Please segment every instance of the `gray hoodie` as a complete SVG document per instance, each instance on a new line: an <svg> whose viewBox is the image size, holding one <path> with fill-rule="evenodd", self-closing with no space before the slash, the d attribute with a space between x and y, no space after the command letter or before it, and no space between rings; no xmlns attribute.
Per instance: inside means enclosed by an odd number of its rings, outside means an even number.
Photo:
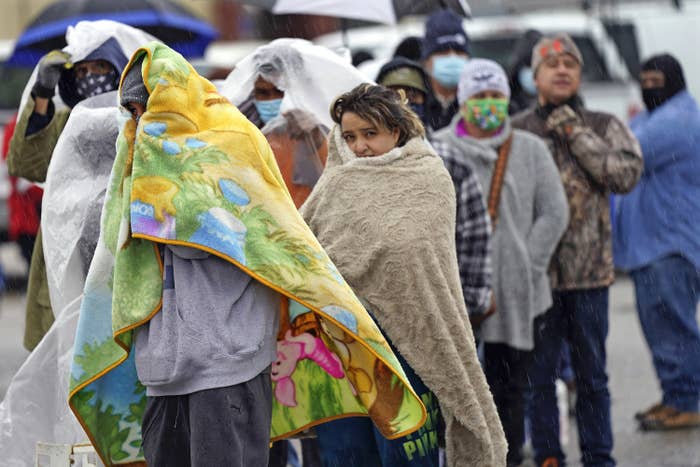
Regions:
<svg viewBox="0 0 700 467"><path fill-rule="evenodd" d="M147 388L147 396L183 395L203 390L236 385L252 379L268 367L276 357L276 336L278 328L280 304L280 294L257 281L232 264L211 254L194 248L166 245L163 249L164 276L162 309L147 324L140 327L136 335L135 360L139 379Z"/></svg>
<svg viewBox="0 0 700 467"><path fill-rule="evenodd" d="M467 161L473 168L485 192L489 192L498 149L512 132L513 139L500 200L498 221L493 234L493 288L497 309L496 313L481 325L481 337L485 342L506 344L521 350L530 350L534 347L533 334L533 319L551 306L552 300L547 270L550 259L568 223L568 205L558 170L546 145L536 136L524 131L511 129L510 120L506 121L504 130L491 138L479 139L457 136L456 127L462 116L457 115L451 124L433 135L436 149L442 157Z"/></svg>

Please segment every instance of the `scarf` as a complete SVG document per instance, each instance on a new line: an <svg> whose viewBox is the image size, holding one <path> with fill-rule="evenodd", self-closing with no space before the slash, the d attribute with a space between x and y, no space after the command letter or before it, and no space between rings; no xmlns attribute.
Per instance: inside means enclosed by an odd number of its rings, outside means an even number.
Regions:
<svg viewBox="0 0 700 467"><path fill-rule="evenodd" d="M331 133L327 165L314 190L301 209L302 214L348 283L365 302L389 339L437 398L446 424L446 447L449 466L505 466L506 444L500 421L488 386L478 360L461 288L454 242L456 203L452 181L441 160L423 139L415 138L381 156L368 158L357 158L342 139L340 128L336 126Z"/></svg>
<svg viewBox="0 0 700 467"><path fill-rule="evenodd" d="M157 245L161 243L186 246L215 254L281 294L281 326L277 353L282 362L274 386L272 439L280 439L330 419L353 415L369 415L386 438L394 439L419 429L426 417L425 408L414 393L386 340L297 212L263 135L178 54L163 44L153 43L135 52L125 73L143 56L142 75L151 97L138 125L130 118L122 127L117 142L117 153L102 213L100 239L86 280L71 371L70 405L106 466L141 460L141 422L146 400L144 387L138 382L132 349L133 331L160 311L162 299L162 266Z"/></svg>

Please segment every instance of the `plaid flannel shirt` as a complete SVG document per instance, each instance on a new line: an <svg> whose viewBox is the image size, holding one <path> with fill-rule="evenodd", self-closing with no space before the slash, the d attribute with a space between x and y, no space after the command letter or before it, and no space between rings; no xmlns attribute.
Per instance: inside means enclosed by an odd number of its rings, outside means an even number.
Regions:
<svg viewBox="0 0 700 467"><path fill-rule="evenodd" d="M470 314L480 314L486 312L490 305L492 288L491 241L491 225L482 189L476 175L463 157L448 144L433 140L432 145L443 161L453 181L457 197L456 230L456 246L460 275L464 298Z"/></svg>

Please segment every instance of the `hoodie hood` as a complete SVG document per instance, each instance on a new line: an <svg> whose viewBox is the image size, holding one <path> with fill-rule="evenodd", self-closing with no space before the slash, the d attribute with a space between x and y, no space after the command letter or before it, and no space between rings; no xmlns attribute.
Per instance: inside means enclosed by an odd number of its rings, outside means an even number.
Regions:
<svg viewBox="0 0 700 467"><path fill-rule="evenodd" d="M116 77L120 76L128 61L128 59L117 41L114 37L110 37L82 59L77 61L73 57L74 63L85 61L104 60L110 63L116 72ZM71 108L84 98L77 94L75 80L74 67L63 71L58 85L61 98ZM113 83L113 89L116 90L118 83L118 82Z"/></svg>
<svg viewBox="0 0 700 467"><path fill-rule="evenodd" d="M121 23L109 20L99 20L95 21L80 21L74 26L69 26L66 31L66 45L62 50L70 54L72 63L88 60L103 59L112 64L117 72L117 77L121 74L132 53L139 48L156 39L151 35L143 31ZM81 100L75 91L73 76L71 71L69 80L65 74L59 82L59 91L54 100L57 109L67 106L71 108ZM20 109L24 108L30 96L32 88L36 80L38 64L23 91Z"/></svg>
<svg viewBox="0 0 700 467"><path fill-rule="evenodd" d="M642 96L646 107L649 112L652 112L680 92L686 90L686 83L682 67L678 61L670 54L660 54L650 58L642 64L641 71L659 71L663 73L665 80L664 86L659 88L642 89Z"/></svg>

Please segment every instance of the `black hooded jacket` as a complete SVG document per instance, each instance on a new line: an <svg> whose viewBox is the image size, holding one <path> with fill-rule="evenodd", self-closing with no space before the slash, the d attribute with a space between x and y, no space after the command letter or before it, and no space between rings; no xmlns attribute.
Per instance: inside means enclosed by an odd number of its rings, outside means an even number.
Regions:
<svg viewBox="0 0 700 467"><path fill-rule="evenodd" d="M128 58L124 54L117 40L113 37L104 42L93 51L80 61L99 60L104 60L110 63L115 69L119 77L128 62ZM71 108L78 104L82 99L77 93L75 85L75 80L74 69L71 68L63 71L58 84L59 94L64 103ZM27 136L36 133L47 126L54 116L55 109L52 101L49 101L49 108L46 115L32 114L29 119L26 134Z"/></svg>

